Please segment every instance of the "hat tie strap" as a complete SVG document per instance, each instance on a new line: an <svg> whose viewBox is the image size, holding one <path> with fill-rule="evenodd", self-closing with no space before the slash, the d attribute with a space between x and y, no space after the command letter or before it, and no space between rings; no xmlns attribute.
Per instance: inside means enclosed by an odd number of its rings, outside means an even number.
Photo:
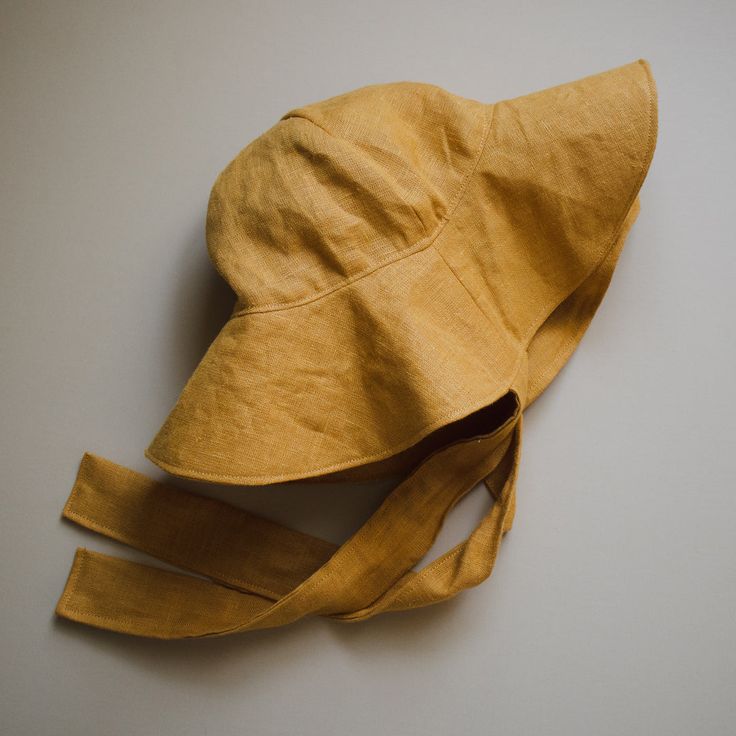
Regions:
<svg viewBox="0 0 736 736"><path fill-rule="evenodd" d="M489 435L456 442L431 455L387 497L383 504L357 533L340 547L261 518L231 505L156 482L101 458L86 454L64 513L67 518L184 569L209 577L213 582L80 549L76 554L67 584L57 606L57 614L88 624L131 634L167 638L202 637L282 625L316 613L351 622L385 612L435 603L484 580L491 572L502 535L512 526L516 475L520 451L521 421L520 413ZM496 502L469 538L416 573L411 570L431 546L448 511L470 490L484 478Z"/></svg>

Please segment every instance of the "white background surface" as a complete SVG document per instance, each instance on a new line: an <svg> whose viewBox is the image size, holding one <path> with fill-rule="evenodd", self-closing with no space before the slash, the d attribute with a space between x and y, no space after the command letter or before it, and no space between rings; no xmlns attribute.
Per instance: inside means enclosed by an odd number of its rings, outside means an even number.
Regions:
<svg viewBox="0 0 736 736"><path fill-rule="evenodd" d="M6 2L2 2L0 65L2 214L0 278L2 472L0 733L16 735L360 734L653 734L714 736L736 734L736 504L734 420L735 204L734 5L714 2L433 2ZM642 210L625 248L607 296L576 354L526 418L517 515L490 581L447 604L350 626L315 619L280 630L212 640L168 643L129 638L55 620L52 612L78 545L135 558L135 554L58 519L85 449L159 477L142 453L231 307L231 296L207 261L203 232L207 197L214 178L235 153L292 107L375 82L421 80L485 102L517 96L641 58L650 60L659 90L659 144L641 196ZM221 490L218 495L338 542L358 526L386 490L366 487L322 490L308 487ZM441 544L456 540L485 507L485 496L477 493L458 509Z"/></svg>

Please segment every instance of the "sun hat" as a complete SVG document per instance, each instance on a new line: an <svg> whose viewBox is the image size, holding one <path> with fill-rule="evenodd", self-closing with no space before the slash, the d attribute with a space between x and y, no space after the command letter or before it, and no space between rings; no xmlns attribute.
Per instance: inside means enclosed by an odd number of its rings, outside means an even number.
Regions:
<svg viewBox="0 0 736 736"><path fill-rule="evenodd" d="M489 577L502 538L513 522L523 412L551 382L574 351L605 294L627 234L639 213L639 192L651 162L657 134L656 91L648 62L640 61L512 99L487 104L417 81L374 84L291 110L236 155L215 180L208 203L206 233L210 259L238 297L233 312L195 370L145 455L160 468L178 477L242 486L310 480L320 482L395 477L401 481L359 531L339 547L206 497L146 477L93 454L85 454L63 516L197 575L182 574L78 549L56 614L93 626L158 638L207 637L286 624L311 614L355 622L379 613L437 603ZM481 481L492 495L493 506L467 540L416 572L451 507Z"/></svg>

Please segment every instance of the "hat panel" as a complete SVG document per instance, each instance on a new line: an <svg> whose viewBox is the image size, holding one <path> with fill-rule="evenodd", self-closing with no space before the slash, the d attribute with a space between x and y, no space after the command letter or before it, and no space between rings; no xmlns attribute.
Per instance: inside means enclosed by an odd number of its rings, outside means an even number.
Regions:
<svg viewBox="0 0 736 736"><path fill-rule="evenodd" d="M435 245L492 320L502 320L519 341L527 344L544 320L598 266L614 244L650 165L656 137L656 95L646 62L636 62L597 75L496 104L489 138L462 202Z"/></svg>
<svg viewBox="0 0 736 736"><path fill-rule="evenodd" d="M397 254L424 236L424 228L411 204L403 200L400 188L358 150L303 120L294 118L281 123L251 145L222 172L212 190L207 214L207 239L209 252L220 273L230 282L243 307L261 307L301 300Z"/></svg>
<svg viewBox="0 0 736 736"><path fill-rule="evenodd" d="M239 296L239 309L270 309L307 300L422 247L437 233L480 148L488 111L483 105L437 92L431 85L407 84L378 85L338 98L324 108L319 104L295 110L240 152L218 177L210 196L207 221L208 248L214 263Z"/></svg>
<svg viewBox="0 0 736 736"><path fill-rule="evenodd" d="M399 170L406 179L407 192L441 192L445 197L433 202L435 221L446 216L451 195L459 189L465 176L474 163L489 116L488 105L453 94L435 85L406 81L365 86L349 92L291 110L283 118L298 116L309 120L330 134L352 143L383 168L392 173Z"/></svg>

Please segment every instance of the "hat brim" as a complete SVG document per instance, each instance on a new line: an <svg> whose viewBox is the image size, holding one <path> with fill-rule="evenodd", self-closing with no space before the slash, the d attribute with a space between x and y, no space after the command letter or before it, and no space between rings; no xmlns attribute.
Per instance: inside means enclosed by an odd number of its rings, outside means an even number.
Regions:
<svg viewBox="0 0 736 736"><path fill-rule="evenodd" d="M435 249L430 246L312 302L288 309L244 314L230 319L210 346L145 455L168 473L225 484L259 485L320 476L386 458L407 449L438 428L484 408L506 394L522 353L502 325L492 325Z"/></svg>

